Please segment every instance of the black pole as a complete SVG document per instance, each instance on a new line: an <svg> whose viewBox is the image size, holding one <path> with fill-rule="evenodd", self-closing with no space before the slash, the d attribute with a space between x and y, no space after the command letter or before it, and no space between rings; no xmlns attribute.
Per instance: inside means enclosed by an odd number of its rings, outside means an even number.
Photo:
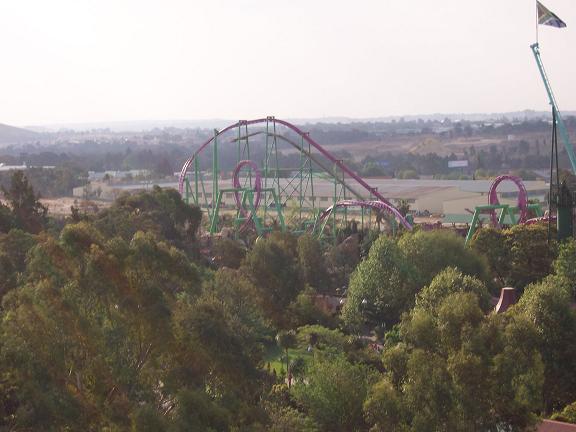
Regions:
<svg viewBox="0 0 576 432"><path fill-rule="evenodd" d="M557 133L556 120L554 123L554 140L555 152L556 184L556 196L559 197L560 195L560 178L559 163L558 144ZM556 119L556 112L555 114L555 121Z"/></svg>
<svg viewBox="0 0 576 432"><path fill-rule="evenodd" d="M551 239L551 228L552 206L552 201L553 179L554 155L556 130L556 115L555 108L556 107L552 106L552 120L553 122L552 129L551 150L550 163L549 190L548 215L548 243Z"/></svg>

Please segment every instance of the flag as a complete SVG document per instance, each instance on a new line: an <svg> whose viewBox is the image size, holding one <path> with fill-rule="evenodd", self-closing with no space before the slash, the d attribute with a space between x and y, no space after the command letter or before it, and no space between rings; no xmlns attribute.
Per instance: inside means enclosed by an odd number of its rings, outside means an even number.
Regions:
<svg viewBox="0 0 576 432"><path fill-rule="evenodd" d="M540 24L547 25L555 27L560 28L566 27L566 24L556 15L549 10L537 0L538 22Z"/></svg>

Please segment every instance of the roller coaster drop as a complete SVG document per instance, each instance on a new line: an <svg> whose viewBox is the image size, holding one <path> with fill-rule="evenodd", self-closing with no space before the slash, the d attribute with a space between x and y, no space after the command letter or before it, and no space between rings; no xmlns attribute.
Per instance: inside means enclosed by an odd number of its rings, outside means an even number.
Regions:
<svg viewBox="0 0 576 432"><path fill-rule="evenodd" d="M221 230L222 218L219 211L227 197L234 197L235 211L234 226L237 234L253 226L259 236L276 226L286 231L284 212L287 204L296 204L295 211L297 215L296 232L313 232L316 236L330 235L336 238L337 220L347 220L349 207L360 208L360 222L370 224L373 210L383 212L400 223L408 230L412 229L411 224L377 189L372 187L353 171L314 140L308 134L289 122L271 117L252 120L242 120L219 131L215 130L213 137L204 142L184 164L179 177L179 190L187 202L196 204L207 210L210 222L210 234L215 234ZM220 149L221 144L236 144L236 161L230 188L221 188ZM314 188L319 176L329 180L331 185L332 205L327 209L319 208L319 200ZM279 163L279 146L298 151L299 157L298 168L281 167ZM264 151L261 162L257 163L250 155L255 145L260 145ZM201 167L207 163L211 157L211 170ZM336 218L337 211L343 211L342 217Z"/></svg>
<svg viewBox="0 0 576 432"><path fill-rule="evenodd" d="M237 234L253 226L259 236L271 229L272 224L278 225L281 230L286 230L283 213L287 203L295 202L298 215L296 232L312 232L321 237L326 233L327 223L331 221L331 236L336 239L336 214L339 209L344 211L343 221L347 220L347 208L360 207L362 228L367 210L369 224L372 219L371 211L375 210L381 215L385 213L390 221L398 220L407 230L412 229L411 225L389 201L354 172L315 141L308 134L289 122L271 117L252 120L242 120L219 131L214 130L214 136L201 145L182 167L179 179L179 190L188 203L192 202L207 209L210 221L210 234L216 234L221 228L220 208L224 202L224 195L233 196L236 213L234 225ZM501 176L495 180L490 189L488 205L476 207L466 240L468 243L481 223L480 214L487 214L492 225L498 227L503 224L532 223L545 219L550 223L552 216L543 217L540 205L528 204L526 191L520 178L509 176ZM558 128L573 171L576 174L576 154L569 138L540 55L539 44L535 43L531 47L552 108L553 116L553 142ZM219 144L226 141L236 144L236 163L233 173L232 188L220 188L219 181L221 177ZM323 211L318 206L313 182L320 174L333 181L332 205ZM289 177L281 176L279 172L288 170L279 166L278 142L296 149L299 154L298 169L291 169ZM519 190L517 207L499 204L496 190L497 186L504 180L514 182ZM265 151L261 164L256 163L251 157L250 139L264 134ZM212 155L212 167L211 172L201 168L200 161L205 152ZM211 176L212 188L208 193L204 180L205 176ZM551 161L550 194L552 198L552 174L553 164ZM528 211L535 213L536 217L528 221ZM288 133L278 133L279 128L284 129ZM237 136L229 138L235 130ZM329 201L325 195L321 201ZM572 202L567 208L571 211ZM556 195L560 196L559 188Z"/></svg>

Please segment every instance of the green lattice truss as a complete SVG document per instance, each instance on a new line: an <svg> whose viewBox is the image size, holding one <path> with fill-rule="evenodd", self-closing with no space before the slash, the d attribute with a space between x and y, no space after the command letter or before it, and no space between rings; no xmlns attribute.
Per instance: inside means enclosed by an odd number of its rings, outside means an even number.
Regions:
<svg viewBox="0 0 576 432"><path fill-rule="evenodd" d="M515 225L519 223L520 216L520 209L517 207L512 207L506 204L500 204L498 205L484 205L475 207L475 210L473 216L466 238L466 244L470 241L481 224L482 223L480 215L485 214L490 214L494 211L500 214L498 216L498 226L507 225ZM538 203L527 205L527 211L531 212L537 216L535 217L542 217L543 215L542 206Z"/></svg>

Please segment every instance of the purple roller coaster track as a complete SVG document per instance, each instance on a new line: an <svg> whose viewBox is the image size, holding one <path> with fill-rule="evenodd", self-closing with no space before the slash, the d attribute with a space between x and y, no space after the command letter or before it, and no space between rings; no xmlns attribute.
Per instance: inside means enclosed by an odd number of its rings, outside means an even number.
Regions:
<svg viewBox="0 0 576 432"><path fill-rule="evenodd" d="M355 200L343 200L338 202L334 205L327 208L320 216L320 221L325 220L335 209L339 208L358 207L374 209L384 211L391 214L399 220L405 219L404 218L401 213L395 207L390 205L385 202L376 200L367 201Z"/></svg>
<svg viewBox="0 0 576 432"><path fill-rule="evenodd" d="M520 216L519 223L523 223L527 220L528 212L528 195L524 183L520 177L509 175L501 175L496 178L490 186L489 195L489 205L498 205L500 204L497 193L497 189L500 183L504 181L510 181L514 183L518 189L518 197L517 206L520 212ZM498 226L498 218L494 209L490 213L493 226Z"/></svg>
<svg viewBox="0 0 576 432"><path fill-rule="evenodd" d="M350 191L360 188L362 196L366 196L366 200L342 200L335 195L333 206L323 212L329 214L334 208L353 206L387 211L391 214L407 229L412 229L410 224L390 202L376 188L372 187L352 170L323 147L298 127L289 122L271 117L251 120L241 120L219 131L215 131L214 136L204 142L184 164L179 177L179 192L184 195L189 187L186 182L190 179L188 172L194 170L195 182L198 182L198 176L201 171L198 167L199 156L212 145L213 154L216 153L213 165L213 175L214 191L211 195L215 199L218 192L217 180L219 175L219 171L217 159L217 147L220 135L238 128L238 138L230 141L238 143L243 142L248 143L248 138L259 134L247 132L249 126L259 125L266 126L266 140L270 137L285 138L276 134L268 133L269 126L276 132L276 126L284 127L299 137L301 142L301 146L295 146L293 142L284 138L299 150L301 157L309 159L310 179L312 175L312 165L330 176L344 188ZM259 167L250 157L250 153L240 155L239 149L238 163L234 175L234 187L240 190L239 172L242 167L249 167L255 176L257 181L252 187L259 201L262 194L265 208L267 206L266 195L260 191L266 189L261 184L261 177L268 178L275 167L267 164L269 159L268 152L264 159L265 166ZM318 156L311 155L313 151L334 166L334 174L318 161ZM239 212L248 217L246 210L239 205L239 194L236 190L235 197ZM355 188L350 187L346 184L349 180L355 183ZM302 166L300 166L300 182L302 184ZM302 208L302 191L300 190L300 205ZM276 154L276 173L279 168ZM214 204L207 203L211 208ZM304 148L305 143L308 149Z"/></svg>

